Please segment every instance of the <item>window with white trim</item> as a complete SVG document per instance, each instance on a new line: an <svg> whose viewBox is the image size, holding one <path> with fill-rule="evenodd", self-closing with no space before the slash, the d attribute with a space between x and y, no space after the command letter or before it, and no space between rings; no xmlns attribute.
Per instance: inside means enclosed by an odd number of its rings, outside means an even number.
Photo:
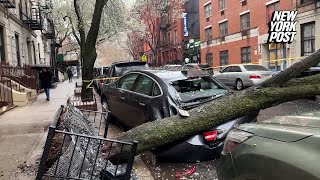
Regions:
<svg viewBox="0 0 320 180"><path fill-rule="evenodd" d="M205 18L206 18L210 17L212 12L211 11L212 7L210 2L209 4L208 4L204 6L205 12Z"/></svg>

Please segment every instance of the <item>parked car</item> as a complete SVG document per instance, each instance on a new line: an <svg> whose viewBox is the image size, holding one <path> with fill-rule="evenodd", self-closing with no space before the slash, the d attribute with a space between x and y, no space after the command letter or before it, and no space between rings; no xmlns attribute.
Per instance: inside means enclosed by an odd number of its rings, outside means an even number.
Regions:
<svg viewBox="0 0 320 180"><path fill-rule="evenodd" d="M182 65L176 64L168 64L164 66L163 69L168 70L181 70L182 69Z"/></svg>
<svg viewBox="0 0 320 180"><path fill-rule="evenodd" d="M93 84L97 92L100 93L101 91L102 85L103 87L103 82L102 78L104 78L108 75L107 74L109 67L98 67L100 68L95 68L94 75L94 79Z"/></svg>
<svg viewBox="0 0 320 180"><path fill-rule="evenodd" d="M189 64L185 64L182 68L184 70L196 69L200 70L205 71L212 75L214 74L213 68L208 64L204 64L192 63L187 63Z"/></svg>
<svg viewBox="0 0 320 180"><path fill-rule="evenodd" d="M305 71L298 77L303 77L319 74L320 72L320 63L316 66L314 66L310 68L306 71Z"/></svg>
<svg viewBox="0 0 320 180"><path fill-rule="evenodd" d="M120 77L125 73L131 70L140 69L148 69L149 67L147 63L146 62L136 61L128 61L124 62L117 62L112 64L103 75L103 78L110 78L110 79L99 80L99 90L101 94L102 87L104 86L104 85L109 83Z"/></svg>
<svg viewBox="0 0 320 180"><path fill-rule="evenodd" d="M187 110L200 106L202 104L212 101L232 92L231 90L209 75L201 76L193 76L192 73L184 73L180 71L154 70L136 70L126 74L116 81L104 86L102 97L102 106L105 111L109 112L107 118L110 118L110 120L119 122L129 129L150 121L158 120L172 116L177 115L180 109ZM208 130L176 142L168 144L154 150L155 153L160 160L180 162L192 162L213 159L219 156L223 147L225 137L228 131L238 124L252 121L256 119L258 112L253 112L247 116L237 119L213 128L208 128Z"/></svg>
<svg viewBox="0 0 320 180"><path fill-rule="evenodd" d="M272 73L272 72L263 66L259 65L255 65L253 64L251 65L231 65L226 67L218 74L214 75L214 77L221 81L223 83L228 86L232 86L239 90L244 89L242 88L253 86L261 83L271 77Z"/></svg>
<svg viewBox="0 0 320 180"><path fill-rule="evenodd" d="M287 180L297 179L320 180L319 164L320 160L320 112L310 112L300 115L284 116L261 122L244 124L229 132L222 152L221 163L218 168L218 173L219 179L258 179Z"/></svg>

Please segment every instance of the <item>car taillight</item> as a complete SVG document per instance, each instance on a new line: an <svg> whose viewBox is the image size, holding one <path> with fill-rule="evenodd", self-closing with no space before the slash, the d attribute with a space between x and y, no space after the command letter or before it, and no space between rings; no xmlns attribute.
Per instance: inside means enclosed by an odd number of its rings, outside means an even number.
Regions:
<svg viewBox="0 0 320 180"><path fill-rule="evenodd" d="M248 77L251 79L261 79L261 76L253 74L252 74Z"/></svg>
<svg viewBox="0 0 320 180"><path fill-rule="evenodd" d="M249 133L239 130L235 130L237 129L230 131L226 138L223 151L225 152L229 152L239 145L247 140L253 136L253 134Z"/></svg>
<svg viewBox="0 0 320 180"><path fill-rule="evenodd" d="M215 130L215 131L204 132L203 134L204 138L208 141L212 141L216 139L218 135L218 131Z"/></svg>

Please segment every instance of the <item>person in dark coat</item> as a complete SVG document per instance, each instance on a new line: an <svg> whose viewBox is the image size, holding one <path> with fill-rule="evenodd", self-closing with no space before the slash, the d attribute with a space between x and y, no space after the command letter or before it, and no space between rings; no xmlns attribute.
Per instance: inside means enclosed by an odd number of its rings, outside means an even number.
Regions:
<svg viewBox="0 0 320 180"><path fill-rule="evenodd" d="M73 73L71 69L71 68L70 66L67 70L67 74L69 79L69 82L72 82Z"/></svg>
<svg viewBox="0 0 320 180"><path fill-rule="evenodd" d="M52 79L52 74L49 69L45 68L43 68L40 72L39 77L41 84L41 85L45 92L47 98L45 99L48 101L50 101L50 95L49 91L51 87L52 83L51 85Z"/></svg>

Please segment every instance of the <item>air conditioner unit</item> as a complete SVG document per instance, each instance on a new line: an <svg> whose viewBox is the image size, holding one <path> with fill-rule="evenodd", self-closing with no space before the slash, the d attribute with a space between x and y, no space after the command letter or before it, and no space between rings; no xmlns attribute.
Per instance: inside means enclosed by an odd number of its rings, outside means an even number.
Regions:
<svg viewBox="0 0 320 180"><path fill-rule="evenodd" d="M240 0L240 3L242 3L246 1L247 0Z"/></svg>

